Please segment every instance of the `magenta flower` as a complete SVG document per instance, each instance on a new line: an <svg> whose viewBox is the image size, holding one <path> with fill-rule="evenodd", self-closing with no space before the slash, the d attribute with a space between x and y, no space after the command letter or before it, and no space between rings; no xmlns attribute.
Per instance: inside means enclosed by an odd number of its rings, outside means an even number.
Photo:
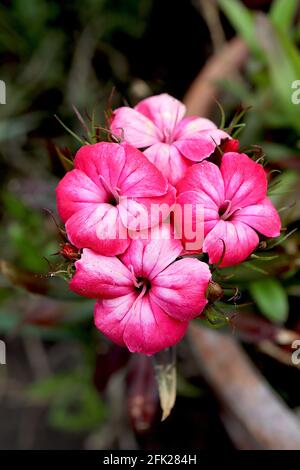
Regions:
<svg viewBox="0 0 300 470"><path fill-rule="evenodd" d="M154 226L167 216L175 200L175 190L153 164L138 150L126 143L120 144L102 143L83 146L77 153L75 159L75 169L67 173L57 186L57 205L59 213L65 224L70 242L78 248L90 248L104 255L112 256L124 252L130 243L127 230L136 230ZM151 207L163 204L161 213L151 211Z"/></svg>
<svg viewBox="0 0 300 470"><path fill-rule="evenodd" d="M81 259L75 263L76 267L76 272L70 284L70 288L80 295L98 299L94 309L96 327L113 341L120 345L125 346L132 352L144 353L149 355L175 344L182 338L187 328L189 321L201 313L207 302L205 295L211 276L210 270L206 264L194 258L182 259L175 261L182 251L182 245L180 241L170 237L170 229L167 224L153 230L151 239L139 239L133 240L125 253L119 257L107 257L97 254L89 249L84 249Z"/></svg>
<svg viewBox="0 0 300 470"><path fill-rule="evenodd" d="M220 266L231 266L242 262L252 253L259 243L258 232L267 237L277 237L280 233L281 224L279 216L271 201L266 197L267 191L267 180L265 172L262 166L250 159L247 155L231 152L223 155L220 168L211 162L204 162L194 165L188 169L186 175L178 185L178 204L183 207L185 204L204 205L204 237L203 251L208 253L210 263L216 263L220 261L223 253L224 257ZM194 219L190 222L194 224Z"/></svg>
<svg viewBox="0 0 300 470"><path fill-rule="evenodd" d="M199 162L208 157L214 152L216 145L220 144L222 139L230 138L224 131L217 129L214 123L207 119L196 117L184 117L186 110L184 104L167 94L162 94L144 99L135 108L121 107L114 111L111 126L112 132L137 148L146 149L144 152L147 157L163 174L171 184L176 184L184 175L188 167L195 162Z"/></svg>

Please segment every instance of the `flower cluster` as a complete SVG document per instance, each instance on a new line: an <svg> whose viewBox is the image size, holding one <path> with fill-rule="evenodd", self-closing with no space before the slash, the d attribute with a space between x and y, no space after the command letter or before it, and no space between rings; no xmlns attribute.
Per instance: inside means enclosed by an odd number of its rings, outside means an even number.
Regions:
<svg viewBox="0 0 300 470"><path fill-rule="evenodd" d="M95 307L95 325L110 339L134 352L151 354L177 343L183 336L190 321L201 314L207 303L206 293L211 279L209 265L199 260L198 254L207 252L210 264L219 263L220 268L242 263L259 245L259 233L268 238L280 235L280 218L267 196L267 178L264 168L245 154L238 152L238 142L207 119L196 117L185 117L185 105L168 95L163 94L145 99L134 108L122 107L114 111L111 118L111 131L120 143L103 142L83 146L76 154L74 168L66 174L57 186L57 204L59 213L65 225L69 241L81 252L80 259L75 262L75 272L69 287L80 295L97 299Z"/></svg>

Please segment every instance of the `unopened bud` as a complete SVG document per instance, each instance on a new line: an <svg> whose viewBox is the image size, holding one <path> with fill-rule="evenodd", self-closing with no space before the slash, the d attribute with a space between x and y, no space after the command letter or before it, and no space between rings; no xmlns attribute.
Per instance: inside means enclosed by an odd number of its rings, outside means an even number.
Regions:
<svg viewBox="0 0 300 470"><path fill-rule="evenodd" d="M231 152L238 152L239 148L239 140L235 139L227 139L221 146L221 148L224 153Z"/></svg>
<svg viewBox="0 0 300 470"><path fill-rule="evenodd" d="M72 261L78 260L80 257L80 253L78 249L70 243L66 242L67 243L62 243L60 244L61 250L60 248L59 254L63 256L66 259Z"/></svg>
<svg viewBox="0 0 300 470"><path fill-rule="evenodd" d="M212 303L213 303L219 300L223 297L224 293L223 289L222 288L219 284L212 280L211 280L206 291L206 296L209 302Z"/></svg>

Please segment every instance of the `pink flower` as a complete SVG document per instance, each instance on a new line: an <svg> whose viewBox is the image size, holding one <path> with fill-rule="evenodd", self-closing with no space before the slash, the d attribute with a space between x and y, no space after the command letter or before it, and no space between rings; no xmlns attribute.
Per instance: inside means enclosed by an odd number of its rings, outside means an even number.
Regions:
<svg viewBox="0 0 300 470"><path fill-rule="evenodd" d="M125 253L119 257L106 257L95 253L89 249L84 249L81 259L76 262L76 272L70 284L70 288L80 295L98 299L94 309L96 327L113 341L120 345L125 346L132 352L144 353L149 355L175 344L182 338L190 321L201 313L207 302L205 295L211 276L208 266L199 260L190 258L175 261L182 251L182 245L180 241L170 237L170 229L168 224L153 230L151 239L134 239Z"/></svg>
<svg viewBox="0 0 300 470"><path fill-rule="evenodd" d="M111 256L124 252L130 243L126 229L132 230L143 229L157 224L168 215L171 208L175 201L175 189L169 185L164 176L147 159L140 151L125 143L121 145L112 143L98 143L98 144L82 146L75 156L75 169L67 173L57 186L57 205L59 213L65 225L70 242L78 248L90 248L102 254ZM161 214L151 211L152 206L164 204Z"/></svg>
<svg viewBox="0 0 300 470"><path fill-rule="evenodd" d="M247 155L230 152L223 155L220 168L211 162L204 162L191 166L178 186L178 203L181 207L185 204L193 204L193 209L197 203L204 206L204 237L203 252L208 252L210 264L219 262L225 249L225 253L221 266L231 266L242 262L250 255L257 246L259 242L258 232L267 237L277 237L280 233L281 223L278 213L266 196L267 192L267 180L265 172L262 166L251 160ZM196 223L192 219L192 224Z"/></svg>
<svg viewBox="0 0 300 470"><path fill-rule="evenodd" d="M111 125L112 132L137 148L147 148L144 152L148 159L155 164L171 184L176 184L183 176L188 167L194 162L198 162L210 156L223 139L229 138L228 134L216 127L214 123L207 119L196 117L184 117L186 110L184 104L167 94L162 94L142 100L135 108L124 107L118 108L113 114Z"/></svg>

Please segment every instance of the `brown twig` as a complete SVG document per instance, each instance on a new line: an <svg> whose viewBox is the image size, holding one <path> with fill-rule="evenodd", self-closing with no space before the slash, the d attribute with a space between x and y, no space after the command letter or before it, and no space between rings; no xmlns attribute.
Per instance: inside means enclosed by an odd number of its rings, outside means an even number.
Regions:
<svg viewBox="0 0 300 470"><path fill-rule="evenodd" d="M273 342L269 340L264 340L259 342L257 346L260 351L265 354L271 357L281 363L287 366L294 367L300 370L300 364L293 364L291 360L291 352L285 351L285 350L281 348Z"/></svg>
<svg viewBox="0 0 300 470"><path fill-rule="evenodd" d="M205 21L209 30L214 50L216 52L220 50L226 41L225 34L220 19L218 6L216 0L193 0L194 6L199 10Z"/></svg>
<svg viewBox="0 0 300 470"><path fill-rule="evenodd" d="M219 92L219 86L218 81L225 79L230 79L242 66L245 62L248 55L248 50L246 45L241 38L235 38L230 41L215 55L210 58L202 70L196 78L187 92L184 98L188 115L196 115L205 116L209 115L211 109L214 104Z"/></svg>
<svg viewBox="0 0 300 470"><path fill-rule="evenodd" d="M231 336L224 335L212 330L200 327L194 323L190 325L189 336L194 356L205 378L224 407L228 422L228 415L231 422L235 422L235 429L243 430L243 437L248 436L248 440L244 443L243 448L253 449L282 450L300 450L300 424L295 416L278 395L276 395L262 375L255 368L237 341ZM233 432L231 438L237 442ZM233 426L228 426L229 433Z"/></svg>

